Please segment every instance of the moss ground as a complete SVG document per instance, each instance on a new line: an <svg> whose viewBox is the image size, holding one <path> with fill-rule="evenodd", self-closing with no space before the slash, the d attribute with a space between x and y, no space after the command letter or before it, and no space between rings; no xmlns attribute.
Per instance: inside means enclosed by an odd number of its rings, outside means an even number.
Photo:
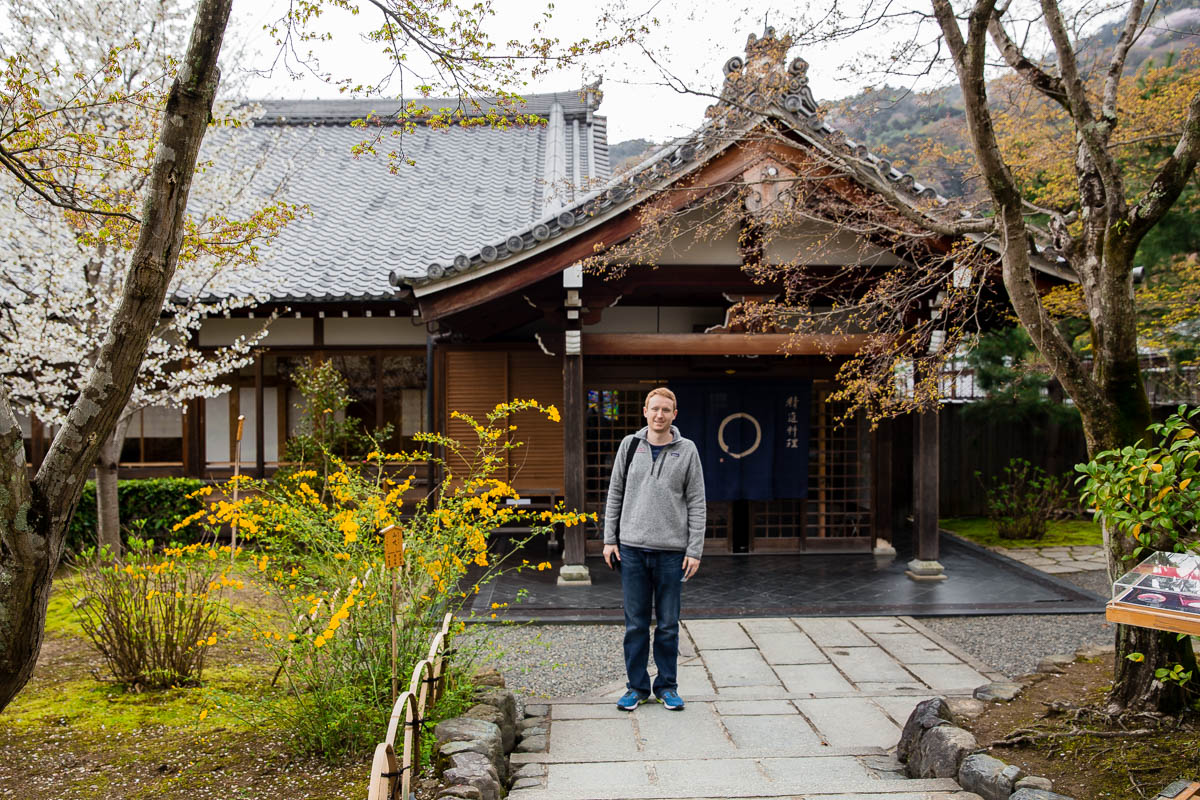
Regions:
<svg viewBox="0 0 1200 800"><path fill-rule="evenodd" d="M1182 776L1193 780L1200 775L1200 714L1191 711L1178 720L1169 720L1149 735L1125 735L1128 730L1147 727L1144 720L1125 726L1100 722L1089 712L1102 710L1112 677L1112 656L1099 661L1074 663L1061 675L1036 675L1024 693L1011 703L991 704L983 716L965 724L990 754L1006 762L1021 766L1027 773L1051 778L1056 792L1075 798L1108 799L1153 798L1163 787ZM1015 731L1027 731L1034 740L1017 747L995 745Z"/></svg>
<svg viewBox="0 0 1200 800"><path fill-rule="evenodd" d="M950 518L940 520L940 526L978 544L989 547L996 546L1015 548L1030 547L1096 546L1102 545L1102 533L1099 525L1093 521L1084 519L1056 520L1050 522L1045 537L1039 540L1023 539L1004 539L999 536L992 521L982 517Z"/></svg>
<svg viewBox="0 0 1200 800"><path fill-rule="evenodd" d="M72 612L70 597L59 587L51 598L44 645L32 680L0 717L0 798L54 798L58 800L103 800L157 798L185 800L224 799L271 800L362 798L367 790L368 761L333 764L293 755L283 732L265 729L213 707L212 697L237 695L252 704L269 683L271 668L261 651L248 642L232 641L216 651L201 686L131 693L103 680L106 666L83 637Z"/></svg>

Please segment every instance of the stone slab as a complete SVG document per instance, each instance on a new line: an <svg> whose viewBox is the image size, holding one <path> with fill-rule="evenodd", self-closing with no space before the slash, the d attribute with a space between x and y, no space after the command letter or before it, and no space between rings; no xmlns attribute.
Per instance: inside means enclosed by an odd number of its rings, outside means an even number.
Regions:
<svg viewBox="0 0 1200 800"><path fill-rule="evenodd" d="M772 665L791 664L827 663L828 659L816 646L809 637L797 630L787 633L769 633L751 632L751 637L765 660Z"/></svg>
<svg viewBox="0 0 1200 800"><path fill-rule="evenodd" d="M869 647L836 647L826 648L826 652L832 662L853 682L867 681L874 682L894 682L903 683L913 680L912 675L878 645Z"/></svg>
<svg viewBox="0 0 1200 800"><path fill-rule="evenodd" d="M880 695L924 693L928 691L928 687L922 682L913 677L907 682L859 682L854 685L861 694L875 696Z"/></svg>
<svg viewBox="0 0 1200 800"><path fill-rule="evenodd" d="M971 667L964 664L910 664L908 668L933 690L940 692L950 692L970 695L974 688L986 684L989 680Z"/></svg>
<svg viewBox="0 0 1200 800"><path fill-rule="evenodd" d="M649 775L642 761L618 763L603 762L572 764L551 764L548 770L546 789L538 793L553 797L571 798L593 796L589 793L602 786L608 797L650 797L652 786ZM515 792L508 796L515 797L519 795Z"/></svg>
<svg viewBox="0 0 1200 800"><path fill-rule="evenodd" d="M615 703L581 703L577 704L560 703L552 706L552 718L556 725L558 721L569 720L594 719L624 719L629 713L616 708Z"/></svg>
<svg viewBox="0 0 1200 800"><path fill-rule="evenodd" d="M746 633L735 620L690 620L683 623L696 648L703 652L715 650L753 648L754 644Z"/></svg>
<svg viewBox="0 0 1200 800"><path fill-rule="evenodd" d="M896 696L872 698L872 702L883 709L892 719L895 723L902 728L917 704L931 698L929 695L919 696L900 697Z"/></svg>
<svg viewBox="0 0 1200 800"><path fill-rule="evenodd" d="M767 716L750 716L730 717L723 719L723 723L740 755L757 754L787 756L819 755L823 746L813 729L801 715L793 713L789 715Z"/></svg>
<svg viewBox="0 0 1200 800"><path fill-rule="evenodd" d="M811 665L782 665L775 668L788 692L795 694L815 694L837 692L853 692L853 687L832 664L815 664Z"/></svg>
<svg viewBox="0 0 1200 800"><path fill-rule="evenodd" d="M766 700L735 700L719 701L714 704L715 711L722 716L771 715L782 715L798 713L796 709L789 701L781 699L770 699Z"/></svg>
<svg viewBox="0 0 1200 800"><path fill-rule="evenodd" d="M741 627L752 636L756 633L794 633L798 630L791 620L785 617L775 617L771 618L753 618L740 620Z"/></svg>
<svg viewBox="0 0 1200 800"><path fill-rule="evenodd" d="M792 618L794 622L820 647L825 648L836 646L870 646L874 643L854 625L850 621L843 619L815 618Z"/></svg>
<svg viewBox="0 0 1200 800"><path fill-rule="evenodd" d="M637 713L636 728L640 739L641 759L703 759L717 757L735 757L737 752L710 703L690 703L683 712L672 712L660 706L648 707L645 713Z"/></svg>
<svg viewBox="0 0 1200 800"><path fill-rule="evenodd" d="M701 664L680 666L677 671L678 691L685 700L691 697L712 695L715 691L706 668Z"/></svg>
<svg viewBox="0 0 1200 800"><path fill-rule="evenodd" d="M772 685L760 686L743 686L721 687L717 689L717 697L722 700L743 699L759 699L786 698L791 693L783 686L777 683Z"/></svg>
<svg viewBox="0 0 1200 800"><path fill-rule="evenodd" d="M872 638L894 658L904 664L949 664L960 663L959 659L926 637L914 632L900 634L872 634Z"/></svg>
<svg viewBox="0 0 1200 800"><path fill-rule="evenodd" d="M719 688L741 686L768 686L779 683L775 673L756 649L718 649L703 652L703 657L714 685Z"/></svg>
<svg viewBox="0 0 1200 800"><path fill-rule="evenodd" d="M795 701L798 708L811 721L818 732L832 747L893 748L899 740L900 728L878 707L865 698L804 699Z"/></svg>
<svg viewBox="0 0 1200 800"><path fill-rule="evenodd" d="M635 758L639 752L636 745L632 720L629 713L624 719L557 720L552 723L549 754L555 757L586 751L591 758L618 760Z"/></svg>
<svg viewBox="0 0 1200 800"><path fill-rule="evenodd" d="M894 617L861 617L848 620L861 630L872 636L877 633L913 633L912 629L902 621Z"/></svg>

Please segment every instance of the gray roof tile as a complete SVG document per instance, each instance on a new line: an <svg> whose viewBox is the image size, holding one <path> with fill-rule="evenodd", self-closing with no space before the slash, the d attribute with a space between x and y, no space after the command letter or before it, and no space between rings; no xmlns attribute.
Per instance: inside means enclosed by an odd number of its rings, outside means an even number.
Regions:
<svg viewBox="0 0 1200 800"><path fill-rule="evenodd" d="M247 158L268 154L249 194L262 198L283 183L282 200L308 205L309 213L293 222L263 254L259 275L240 290L284 302L382 299L395 296L388 277L425 277L432 263L450 266L457 255L477 249L482 242L502 242L512 231L526 229L543 214L545 126L499 129L480 127L433 130L423 126L394 139L395 127L384 128L375 156L352 157L351 148L365 138L363 129L349 127L349 122L381 107L378 101L275 101L263 103L264 117L254 125L209 136L235 136L245 143ZM560 104L568 127L575 120L593 137L605 136L591 108L581 101L578 91L528 97L526 111L546 117L555 102ZM393 175L386 153L400 148L416 165L397 164ZM583 179L607 179L607 173L595 175L585 161Z"/></svg>

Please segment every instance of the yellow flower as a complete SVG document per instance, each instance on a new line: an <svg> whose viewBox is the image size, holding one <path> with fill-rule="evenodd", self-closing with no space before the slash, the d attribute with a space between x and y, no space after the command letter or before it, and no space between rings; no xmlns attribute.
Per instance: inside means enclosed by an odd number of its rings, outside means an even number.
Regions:
<svg viewBox="0 0 1200 800"><path fill-rule="evenodd" d="M211 634L209 638L207 639L206 644L212 646L216 644L217 638L215 634Z"/></svg>
<svg viewBox="0 0 1200 800"><path fill-rule="evenodd" d="M208 709L204 709L199 713L198 721L203 721L207 717L208 713Z"/></svg>

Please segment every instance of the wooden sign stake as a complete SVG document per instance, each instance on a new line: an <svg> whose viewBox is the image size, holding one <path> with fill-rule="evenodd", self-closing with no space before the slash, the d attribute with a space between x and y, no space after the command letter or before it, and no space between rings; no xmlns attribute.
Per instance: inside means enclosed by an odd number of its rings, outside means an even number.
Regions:
<svg viewBox="0 0 1200 800"><path fill-rule="evenodd" d="M237 505L239 497L239 485L242 437L245 416L240 414L237 418L237 425L235 439L235 447L233 469L233 504ZM236 557L238 525L236 515L231 524L231 562Z"/></svg>
<svg viewBox="0 0 1200 800"><path fill-rule="evenodd" d="M379 532L383 536L385 568L390 572L390 596L391 664L392 703L395 703L398 693L397 662L398 655L397 604L397 570L403 567L403 540L401 532L395 525L388 525Z"/></svg>

